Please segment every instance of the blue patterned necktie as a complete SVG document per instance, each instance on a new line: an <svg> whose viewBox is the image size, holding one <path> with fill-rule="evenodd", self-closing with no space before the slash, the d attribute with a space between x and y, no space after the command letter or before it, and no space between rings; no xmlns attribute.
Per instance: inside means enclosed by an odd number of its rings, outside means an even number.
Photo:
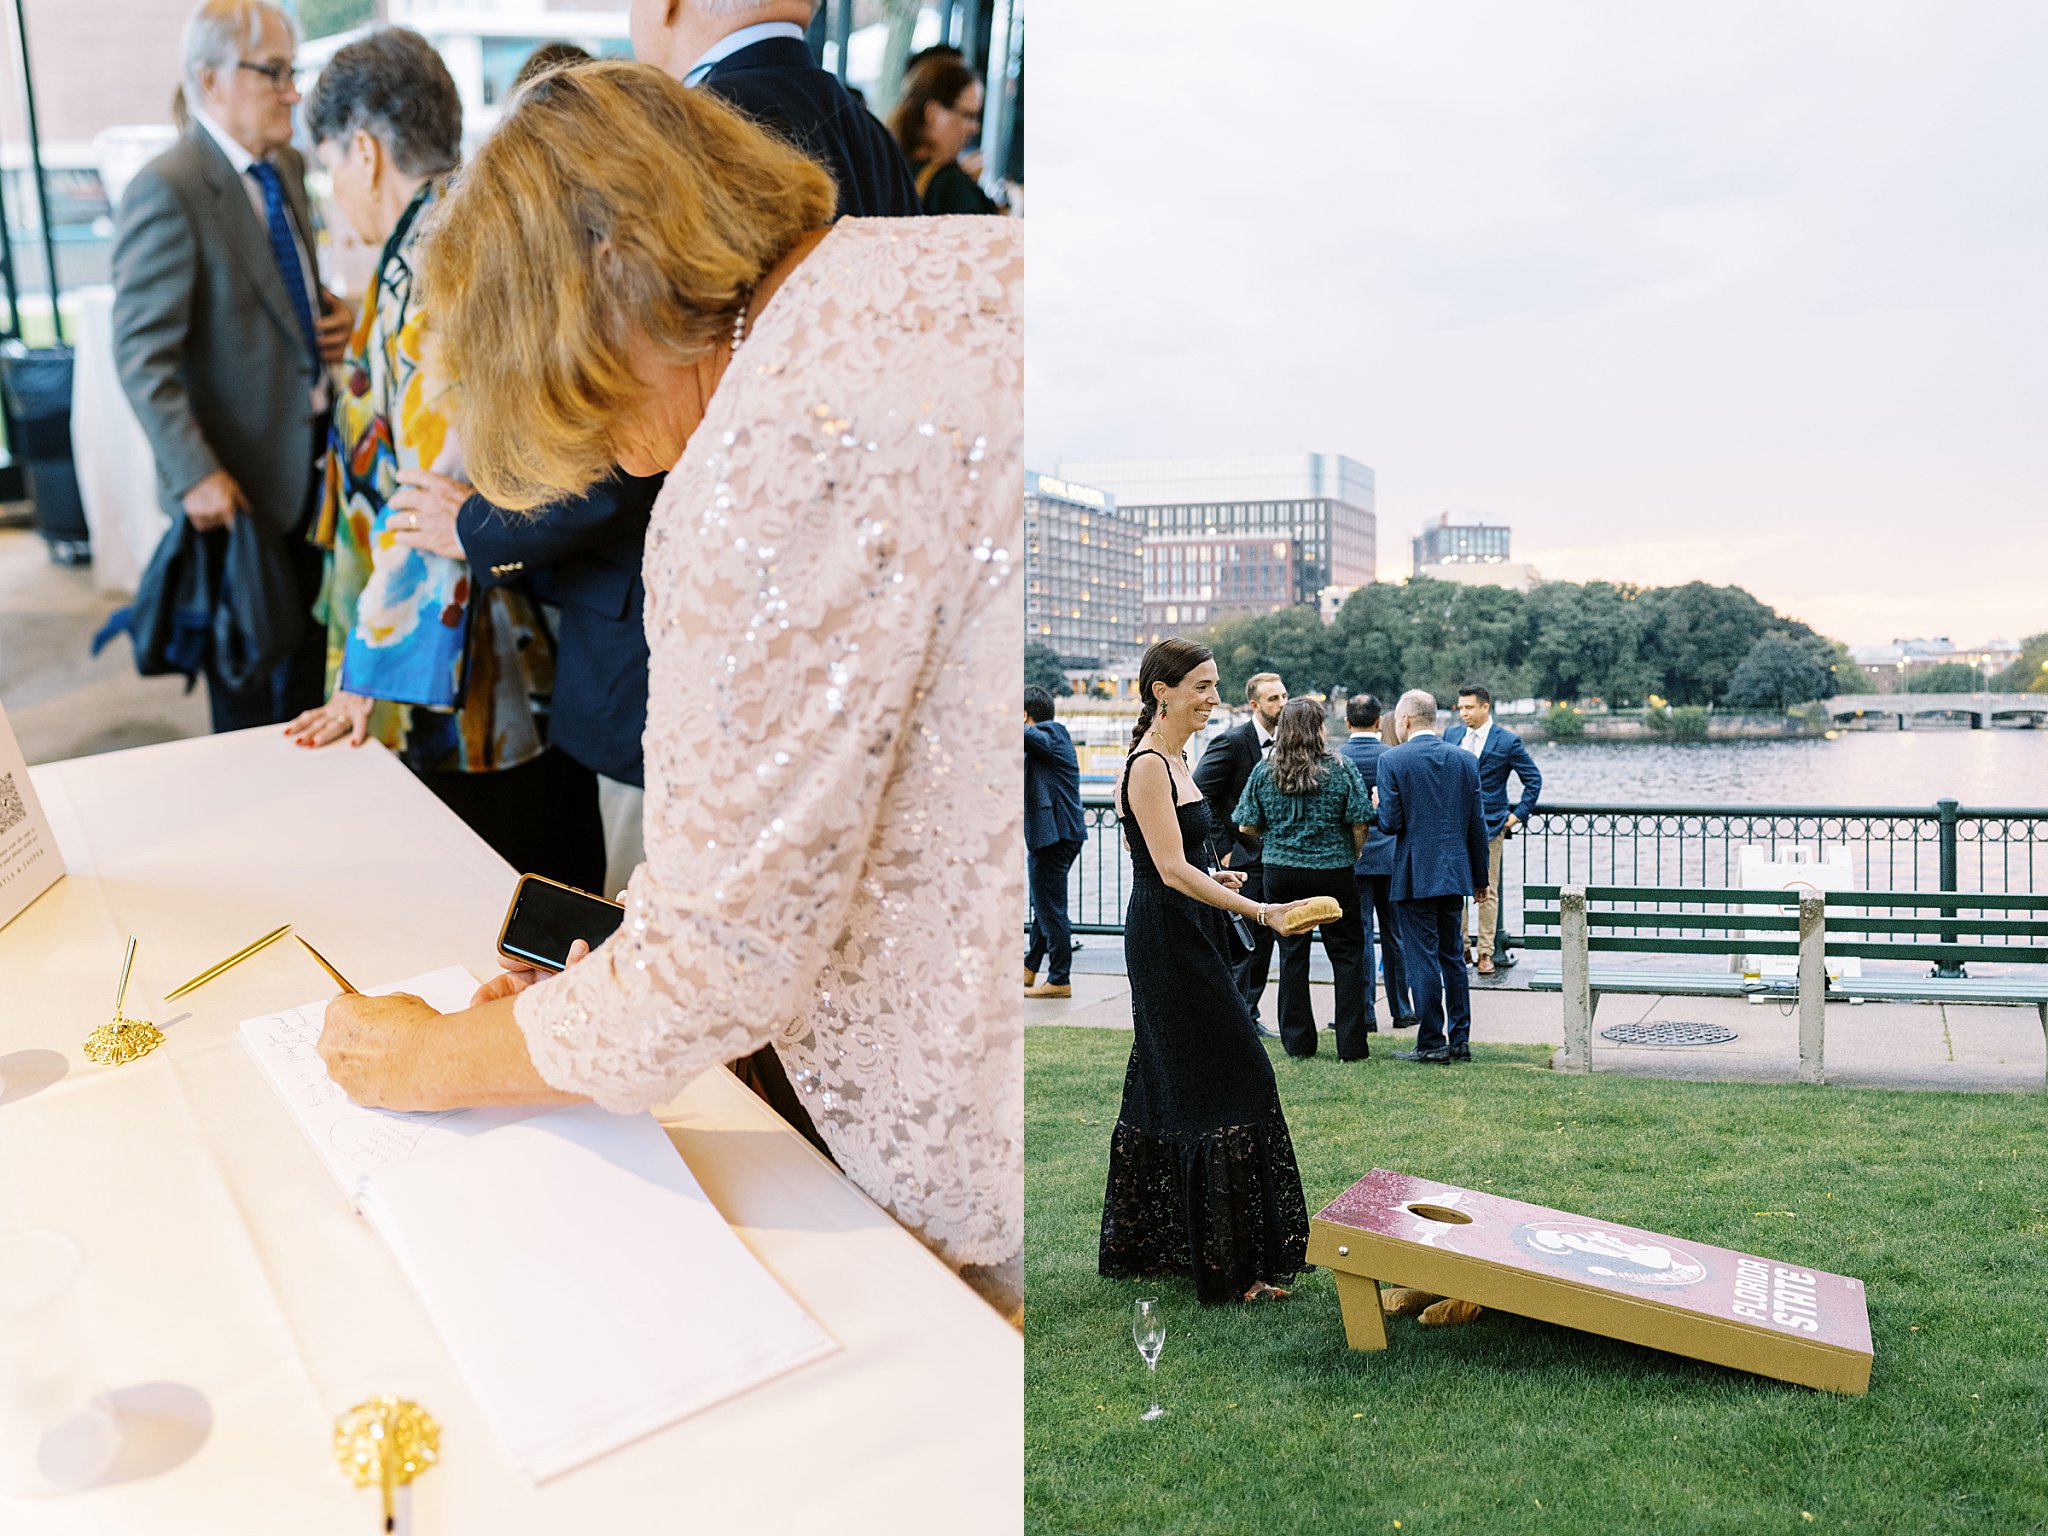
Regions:
<svg viewBox="0 0 2048 1536"><path fill-rule="evenodd" d="M298 252L287 218L280 180L274 167L260 159L250 166L249 174L255 178L263 194L269 240L274 258L297 316L316 370L320 365L317 337L310 301Z"/></svg>

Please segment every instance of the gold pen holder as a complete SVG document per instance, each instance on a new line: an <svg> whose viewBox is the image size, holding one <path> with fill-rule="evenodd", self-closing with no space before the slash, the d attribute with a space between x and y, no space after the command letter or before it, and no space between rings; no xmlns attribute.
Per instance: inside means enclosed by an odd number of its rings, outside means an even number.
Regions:
<svg viewBox="0 0 2048 1536"><path fill-rule="evenodd" d="M384 1492L386 1529L391 1529L393 1491L438 1461L438 1424L419 1403L385 1394L361 1402L336 1419L333 1436L333 1454L342 1470L358 1488L380 1483Z"/></svg>
<svg viewBox="0 0 2048 1536"><path fill-rule="evenodd" d="M95 1029L84 1042L83 1049L88 1059L100 1065L118 1065L137 1060L147 1055L163 1043L165 1036L151 1021L131 1020L117 1015L115 1019Z"/></svg>
<svg viewBox="0 0 2048 1536"><path fill-rule="evenodd" d="M124 1014L125 998L137 951L137 940L132 934L127 940L112 1020L96 1029L87 1037L82 1049L89 1060L101 1065L119 1065L139 1059L163 1044L164 1036L149 1020L128 1020Z"/></svg>

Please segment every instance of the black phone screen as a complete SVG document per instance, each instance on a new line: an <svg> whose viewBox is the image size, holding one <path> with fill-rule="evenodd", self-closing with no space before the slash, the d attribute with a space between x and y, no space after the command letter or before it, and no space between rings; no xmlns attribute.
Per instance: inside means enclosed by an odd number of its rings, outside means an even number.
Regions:
<svg viewBox="0 0 2048 1536"><path fill-rule="evenodd" d="M577 890L529 877L519 882L499 946L504 954L556 972L565 967L572 942L582 938L593 950L615 931L625 916L621 906Z"/></svg>

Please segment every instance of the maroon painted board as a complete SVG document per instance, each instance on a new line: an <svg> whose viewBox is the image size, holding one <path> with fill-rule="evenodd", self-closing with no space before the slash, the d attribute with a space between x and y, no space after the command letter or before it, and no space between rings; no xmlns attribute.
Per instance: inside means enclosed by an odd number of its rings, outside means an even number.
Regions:
<svg viewBox="0 0 2048 1536"><path fill-rule="evenodd" d="M1375 1319L1361 1331L1348 1310L1366 1294L1349 1276L1422 1289L1832 1391L1856 1393L1866 1390L1873 1349L1861 1280L1381 1169L1368 1174L1319 1212L1313 1220L1309 1259L1338 1271L1354 1345L1371 1348Z"/></svg>

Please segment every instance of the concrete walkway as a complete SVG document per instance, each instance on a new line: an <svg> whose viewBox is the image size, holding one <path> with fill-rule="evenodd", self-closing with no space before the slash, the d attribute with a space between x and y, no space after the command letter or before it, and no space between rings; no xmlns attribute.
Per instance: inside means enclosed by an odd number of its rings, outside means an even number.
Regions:
<svg viewBox="0 0 2048 1536"><path fill-rule="evenodd" d="M2048 1052L2038 1014L2033 1008L1844 1002L1827 1007L1825 1065L1830 1086L2041 1093L2048 1078ZM1779 1002L1756 1004L1737 999L1615 995L1601 1001L1595 1023L1594 1068L1600 1072L1706 1081L1797 1082L1797 1009ZM1502 986L1474 987L1473 1042L1558 1045L1562 1034L1561 998ZM1130 981L1119 971L1076 967L1071 1000L1025 1000L1025 1024L1130 1029ZM1738 1033L1734 1041L1708 1046L1624 1047L1599 1038L1599 1030L1648 1019L1721 1025ZM1312 982L1311 997L1318 1019L1327 1024L1334 1003L1331 986ZM1413 1047L1413 1034L1373 1036L1374 1055ZM1276 1020L1277 980L1262 998L1262 1017L1269 1026ZM1116 939L1095 939L1099 968ZM1326 1034L1319 1052L1335 1062L1334 1046Z"/></svg>

